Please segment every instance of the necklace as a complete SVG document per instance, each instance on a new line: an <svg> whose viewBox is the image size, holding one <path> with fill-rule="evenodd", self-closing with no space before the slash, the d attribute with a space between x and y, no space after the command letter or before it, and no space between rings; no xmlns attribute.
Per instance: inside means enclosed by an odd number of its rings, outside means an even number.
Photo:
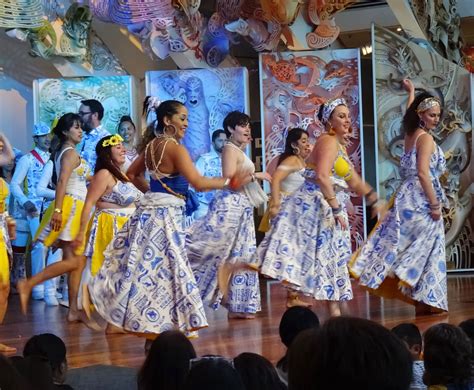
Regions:
<svg viewBox="0 0 474 390"><path fill-rule="evenodd" d="M231 139L226 142L229 144L231 144L235 146L240 149L242 149L242 146L246 145L242 142L243 143L238 143L236 142L232 139Z"/></svg>

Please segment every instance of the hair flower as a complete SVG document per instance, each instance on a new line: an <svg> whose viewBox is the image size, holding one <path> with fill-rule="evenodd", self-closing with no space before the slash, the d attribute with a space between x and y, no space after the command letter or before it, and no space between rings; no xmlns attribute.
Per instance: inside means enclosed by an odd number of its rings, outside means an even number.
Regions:
<svg viewBox="0 0 474 390"><path fill-rule="evenodd" d="M116 134L105 140L102 143L102 147L111 147L116 146L121 143L123 142L123 138L118 134Z"/></svg>

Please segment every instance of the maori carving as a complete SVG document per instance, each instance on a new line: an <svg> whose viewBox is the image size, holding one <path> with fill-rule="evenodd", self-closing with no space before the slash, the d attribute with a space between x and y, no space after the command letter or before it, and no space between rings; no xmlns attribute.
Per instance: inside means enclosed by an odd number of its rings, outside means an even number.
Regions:
<svg viewBox="0 0 474 390"><path fill-rule="evenodd" d="M427 39L442 56L455 63L460 64L462 57L462 49L463 43L460 34L460 17L457 11L456 0L410 0L409 2L413 12L421 28L425 33Z"/></svg>

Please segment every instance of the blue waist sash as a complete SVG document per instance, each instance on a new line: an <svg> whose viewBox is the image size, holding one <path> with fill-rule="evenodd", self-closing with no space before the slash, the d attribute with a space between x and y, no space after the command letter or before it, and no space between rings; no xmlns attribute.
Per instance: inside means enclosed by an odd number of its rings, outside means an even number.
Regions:
<svg viewBox="0 0 474 390"><path fill-rule="evenodd" d="M185 177L181 175L170 177L166 177L159 179L160 180L151 178L150 183L150 191L153 192L166 193L174 195L178 194L185 197L186 215L190 216L199 206L199 201L195 193L189 190L189 184Z"/></svg>

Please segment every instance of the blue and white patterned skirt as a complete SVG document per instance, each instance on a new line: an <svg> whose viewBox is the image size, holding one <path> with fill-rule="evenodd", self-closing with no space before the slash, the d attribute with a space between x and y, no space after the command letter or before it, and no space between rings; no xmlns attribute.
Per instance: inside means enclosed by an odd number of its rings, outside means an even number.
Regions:
<svg viewBox="0 0 474 390"><path fill-rule="evenodd" d="M299 291L318 300L339 301L350 300L353 296L347 265L351 255L351 243L349 229L343 230L335 223L331 208L322 194L318 186L312 182L306 181L299 189L285 199L281 206L279 214L272 220L271 229L260 244L257 251L261 264L261 273L269 277L285 282L289 288ZM339 202L343 207L349 197L343 190L336 194ZM346 208L344 207L343 217L348 221Z"/></svg>
<svg viewBox="0 0 474 390"><path fill-rule="evenodd" d="M221 303L223 295L218 287L217 274L219 266L225 262L234 263L238 262L245 263L257 268L255 225L253 214L253 208L246 195L240 192L224 191L217 192L209 207L208 213L201 219L197 220L190 230L189 242L187 247L189 259L204 302L209 302L212 308L217 309ZM229 290L224 304L227 309L232 312L253 314L261 310L258 272L250 269L244 269L234 273L229 284Z"/></svg>
<svg viewBox="0 0 474 390"><path fill-rule="evenodd" d="M444 311L448 310L447 295L444 224L442 218L436 221L431 218L428 200L417 178L411 178L401 185L393 200L393 205L371 234L359 252L350 263L351 273L359 280L359 284L373 290L380 295L390 297L406 298L408 302L417 301ZM382 285L384 281L397 283L393 283Z"/></svg>
<svg viewBox="0 0 474 390"><path fill-rule="evenodd" d="M104 263L96 277L91 280L89 287L92 300L99 314L110 323L132 332L150 334L159 334L170 329L178 329L184 332L190 332L207 326L207 321L198 289L185 251L184 202L172 195L148 192L140 201L135 212L109 245L104 255Z"/></svg>

